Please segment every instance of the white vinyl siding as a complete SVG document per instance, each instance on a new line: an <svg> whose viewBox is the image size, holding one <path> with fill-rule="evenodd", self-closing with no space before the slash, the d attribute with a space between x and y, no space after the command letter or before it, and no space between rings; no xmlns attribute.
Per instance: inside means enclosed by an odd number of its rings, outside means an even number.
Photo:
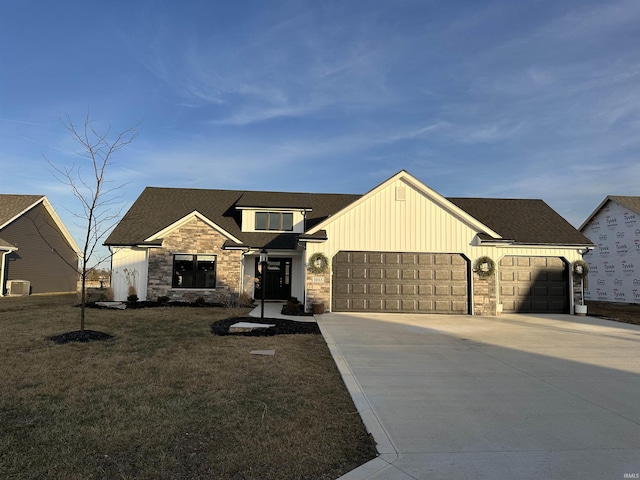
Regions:
<svg viewBox="0 0 640 480"><path fill-rule="evenodd" d="M147 294L148 260L148 250L146 249L131 247L113 247L111 287L114 294L114 300L119 301L125 301L128 295L129 287L132 286L136 289L136 293L140 301L146 300Z"/></svg>

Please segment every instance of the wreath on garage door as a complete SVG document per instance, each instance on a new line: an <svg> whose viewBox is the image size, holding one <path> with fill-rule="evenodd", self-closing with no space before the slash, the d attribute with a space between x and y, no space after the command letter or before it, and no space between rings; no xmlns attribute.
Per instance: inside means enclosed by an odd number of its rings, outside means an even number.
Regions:
<svg viewBox="0 0 640 480"><path fill-rule="evenodd" d="M318 274L323 273L327 270L328 264L328 260L326 256L322 253L318 252L313 254L310 258L308 263L308 267L311 273Z"/></svg>
<svg viewBox="0 0 640 480"><path fill-rule="evenodd" d="M583 260L576 260L573 264L572 270L574 278L579 279L583 279L588 276L589 268L588 264Z"/></svg>
<svg viewBox="0 0 640 480"><path fill-rule="evenodd" d="M482 256L477 259L474 265L474 270L480 278L487 278L493 275L495 271L495 263L490 257L486 256Z"/></svg>

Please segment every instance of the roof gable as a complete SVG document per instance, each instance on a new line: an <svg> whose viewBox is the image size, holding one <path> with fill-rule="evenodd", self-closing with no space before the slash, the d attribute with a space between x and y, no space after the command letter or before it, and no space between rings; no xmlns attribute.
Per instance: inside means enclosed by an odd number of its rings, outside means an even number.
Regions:
<svg viewBox="0 0 640 480"><path fill-rule="evenodd" d="M229 233L214 222L197 211L194 211L185 216L158 232L145 239L144 241L149 243L160 240L173 231L179 228L194 219L198 219L206 224L227 238L240 245L243 242Z"/></svg>
<svg viewBox="0 0 640 480"><path fill-rule="evenodd" d="M619 196L609 195L601 202L587 218L582 224L579 228L580 232L584 231L587 226L591 221L605 206L609 201L613 201L630 210L635 213L640 214L640 196Z"/></svg>
<svg viewBox="0 0 640 480"><path fill-rule="evenodd" d="M45 198L43 195L24 195L0 194L0 230L7 226L39 203Z"/></svg>
<svg viewBox="0 0 640 480"><path fill-rule="evenodd" d="M441 208L476 230L486 234L493 238L500 239L500 234L470 215L462 209L439 194L410 174L404 170L401 171L380 184L358 199L350 204L330 218L325 220L314 227L309 229L307 233L312 235L323 229L341 216L358 207L381 191L399 180L409 187L414 189L429 199Z"/></svg>
<svg viewBox="0 0 640 480"><path fill-rule="evenodd" d="M54 221L57 227L73 250L79 255L81 250L45 195L26 195L0 194L0 231L13 222L38 205L42 204Z"/></svg>

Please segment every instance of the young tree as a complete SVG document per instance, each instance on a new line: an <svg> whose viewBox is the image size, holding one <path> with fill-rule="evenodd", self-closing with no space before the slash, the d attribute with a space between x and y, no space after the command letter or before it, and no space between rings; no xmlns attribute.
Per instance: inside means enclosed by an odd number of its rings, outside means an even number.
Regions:
<svg viewBox="0 0 640 480"><path fill-rule="evenodd" d="M93 126L88 113L82 126L76 127L68 115L66 121L60 120L73 140L82 147L78 156L82 158L82 163L74 163L69 167L58 166L45 158L54 171L54 177L69 187L81 206L81 210L71 213L81 220L83 231L80 258L79 274L81 279L80 333L85 331L86 282L89 273L109 257L95 258L96 248L120 217L121 209L116 207L121 197L118 192L123 188L124 184L113 187L109 186L105 175L108 167L112 165L112 156L118 151L133 142L137 136L139 123L110 137L110 129L103 133L98 132Z"/></svg>

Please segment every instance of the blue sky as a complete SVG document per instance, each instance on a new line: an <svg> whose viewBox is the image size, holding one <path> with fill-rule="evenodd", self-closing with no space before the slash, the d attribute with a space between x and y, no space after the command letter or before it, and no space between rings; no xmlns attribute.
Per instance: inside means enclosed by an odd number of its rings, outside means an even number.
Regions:
<svg viewBox="0 0 640 480"><path fill-rule="evenodd" d="M640 195L640 1L430 1L426 0L350 1L92 1L0 0L0 193L46 194L76 238L81 234L67 210L79 211L70 190L54 179L43 156L61 167L80 161L77 148L58 119L67 115L80 125L88 111L98 130L117 132L142 121L138 139L113 157L115 164L108 173L113 186L128 182L122 191L127 209L145 186L363 193L404 168L444 196L542 198L577 227L607 194Z"/></svg>

